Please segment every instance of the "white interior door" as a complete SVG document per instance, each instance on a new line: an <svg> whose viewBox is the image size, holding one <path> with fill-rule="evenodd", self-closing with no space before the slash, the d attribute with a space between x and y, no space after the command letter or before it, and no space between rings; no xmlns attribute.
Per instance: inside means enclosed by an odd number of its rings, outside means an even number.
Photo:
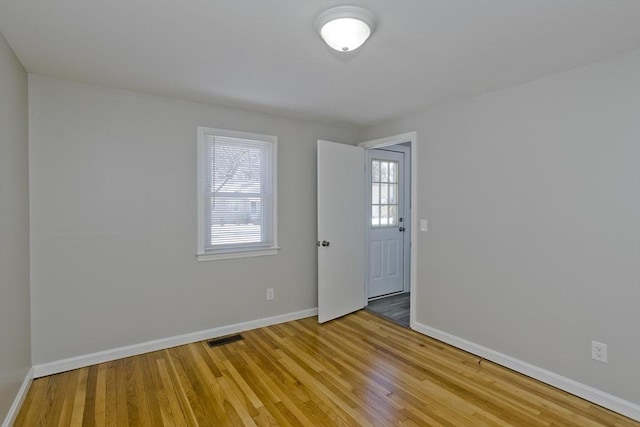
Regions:
<svg viewBox="0 0 640 427"><path fill-rule="evenodd" d="M403 291L405 283L404 276L404 242L406 221L404 210L404 153L382 150L368 150L367 155L367 179L369 184L367 190L368 216L367 227L368 239L367 279L368 297L372 298Z"/></svg>
<svg viewBox="0 0 640 427"><path fill-rule="evenodd" d="M322 323L363 308L365 303L364 252L365 237L363 212L365 208L364 181L364 172L365 150L360 147L318 140L317 152L318 241L318 321Z"/></svg>

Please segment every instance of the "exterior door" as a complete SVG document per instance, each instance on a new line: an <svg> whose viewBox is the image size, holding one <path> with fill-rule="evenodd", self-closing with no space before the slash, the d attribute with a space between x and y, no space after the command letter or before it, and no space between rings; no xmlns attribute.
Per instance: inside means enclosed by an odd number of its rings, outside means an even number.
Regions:
<svg viewBox="0 0 640 427"><path fill-rule="evenodd" d="M367 227L368 239L367 277L368 299L403 291L404 287L404 241L406 222L404 207L404 153L376 149L367 151L367 176L368 186L367 191L368 213Z"/></svg>
<svg viewBox="0 0 640 427"><path fill-rule="evenodd" d="M364 181L364 170L365 150L360 147L318 140L317 151L318 255L318 321L322 323L363 308L365 304L365 281L364 274L365 228L362 214L365 208Z"/></svg>

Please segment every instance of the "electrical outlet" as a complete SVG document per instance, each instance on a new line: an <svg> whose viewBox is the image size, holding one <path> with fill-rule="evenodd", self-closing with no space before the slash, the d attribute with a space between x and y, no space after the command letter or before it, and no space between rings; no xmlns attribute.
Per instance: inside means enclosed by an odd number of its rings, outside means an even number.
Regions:
<svg viewBox="0 0 640 427"><path fill-rule="evenodd" d="M268 288L266 292L266 299L269 300L274 300L274 288Z"/></svg>
<svg viewBox="0 0 640 427"><path fill-rule="evenodd" d="M596 341L592 341L592 359L605 363L607 363L607 345Z"/></svg>

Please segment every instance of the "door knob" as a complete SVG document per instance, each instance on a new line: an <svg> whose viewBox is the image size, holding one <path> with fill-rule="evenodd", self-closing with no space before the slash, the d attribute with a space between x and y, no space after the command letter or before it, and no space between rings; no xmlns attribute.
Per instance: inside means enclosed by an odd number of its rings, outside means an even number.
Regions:
<svg viewBox="0 0 640 427"><path fill-rule="evenodd" d="M405 227L399 227L399 231L402 232L406 231L405 230Z"/></svg>
<svg viewBox="0 0 640 427"><path fill-rule="evenodd" d="M328 241L323 240L321 244L323 247L327 247L330 246L330 242Z"/></svg>

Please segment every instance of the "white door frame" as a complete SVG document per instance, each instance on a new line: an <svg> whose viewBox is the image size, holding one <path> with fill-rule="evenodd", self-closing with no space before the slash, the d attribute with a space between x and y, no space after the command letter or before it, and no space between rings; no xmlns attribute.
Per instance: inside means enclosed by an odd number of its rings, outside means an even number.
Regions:
<svg viewBox="0 0 640 427"><path fill-rule="evenodd" d="M410 273L410 328L414 330L416 307L417 269L417 242L418 220L417 197L417 133L414 131L359 143L358 146L362 147L366 149L382 148L409 142L411 149L410 169L411 215L411 228ZM367 296L365 291L365 305L367 300ZM367 214L366 219L371 221Z"/></svg>

